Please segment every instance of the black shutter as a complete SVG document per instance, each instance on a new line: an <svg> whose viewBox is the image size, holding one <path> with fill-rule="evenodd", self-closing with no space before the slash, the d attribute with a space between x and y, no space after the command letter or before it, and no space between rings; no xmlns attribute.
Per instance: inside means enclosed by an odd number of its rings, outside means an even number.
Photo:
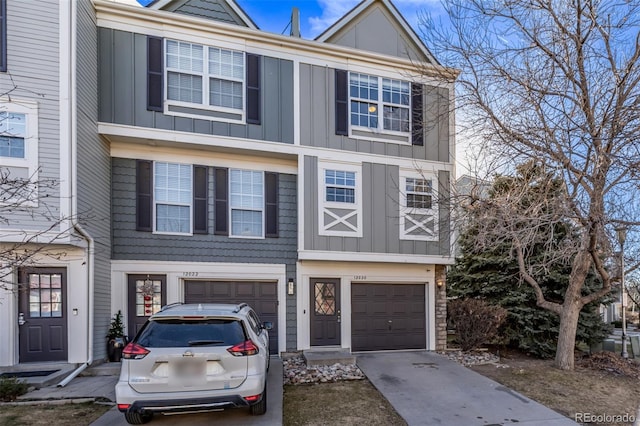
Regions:
<svg viewBox="0 0 640 426"><path fill-rule="evenodd" d="M215 235L228 235L228 169L224 168L215 168Z"/></svg>
<svg viewBox="0 0 640 426"><path fill-rule="evenodd" d="M193 165L193 175L194 179L193 184L193 221L194 219L193 232L196 234L208 234L208 213L208 168L205 166L201 166Z"/></svg>
<svg viewBox="0 0 640 426"><path fill-rule="evenodd" d="M419 146L424 146L424 131L423 118L424 110L423 87L421 84L412 83L411 87L412 93L412 106L411 117L412 121L411 130L411 137L412 145Z"/></svg>
<svg viewBox="0 0 640 426"><path fill-rule="evenodd" d="M163 111L163 39L159 37L147 36L147 109L153 111Z"/></svg>
<svg viewBox="0 0 640 426"><path fill-rule="evenodd" d="M261 56L253 54L246 54L246 60L247 64L246 73L246 87L247 123L252 124L261 124L261 107L260 68Z"/></svg>
<svg viewBox="0 0 640 426"><path fill-rule="evenodd" d="M348 71L336 69L335 72L335 131L336 135L348 135Z"/></svg>
<svg viewBox="0 0 640 426"><path fill-rule="evenodd" d="M7 72L7 27L6 4L6 0L0 0L0 72Z"/></svg>
<svg viewBox="0 0 640 426"><path fill-rule="evenodd" d="M271 238L278 238L278 195L279 197L278 186L279 177L278 173L270 172L265 172L265 236Z"/></svg>
<svg viewBox="0 0 640 426"><path fill-rule="evenodd" d="M136 183L136 206L137 224L136 229L139 231L152 231L152 199L153 177L152 171L153 169L153 165L151 161L141 160L137 160Z"/></svg>

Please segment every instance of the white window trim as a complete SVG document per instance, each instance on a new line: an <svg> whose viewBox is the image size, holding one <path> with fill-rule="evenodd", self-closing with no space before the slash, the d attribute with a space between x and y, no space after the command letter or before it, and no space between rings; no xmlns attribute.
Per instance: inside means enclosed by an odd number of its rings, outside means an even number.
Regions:
<svg viewBox="0 0 640 426"><path fill-rule="evenodd" d="M21 205L28 207L38 207L38 187L37 183L39 178L39 163L38 154L39 150L38 121L38 104L37 102L3 98L0 101L0 111L24 114L26 120L24 141L25 145L25 158L0 157L0 167L6 167L27 168L29 179L33 184L33 191L30 197L33 200L21 202Z"/></svg>
<svg viewBox="0 0 640 426"><path fill-rule="evenodd" d="M358 135L353 135L353 130L384 136L384 135L404 137L408 139L406 141L402 141L387 139L381 141L396 143L402 145L411 145L412 111L411 83L406 80L387 76L376 75L358 71L349 71L348 76L348 111L349 137L357 139L366 139ZM352 100L357 102L377 104L378 122L378 127L374 128L363 126L351 125L351 104ZM358 97L352 97L350 88L351 76L353 73L367 75L371 77L377 78L378 82L377 88L378 92L378 100L374 101ZM404 132L384 129L384 105L407 108L409 113L409 132ZM409 105L396 104L391 102L385 103L383 100L383 79L395 80L409 83Z"/></svg>
<svg viewBox="0 0 640 426"><path fill-rule="evenodd" d="M238 168L231 169L228 169L228 230L229 228L228 236L229 238L240 239L252 239L256 240L261 239L265 239L265 212L266 190L265 175L264 171ZM256 172L262 173L263 179L263 186L262 191L263 201L261 207L262 232L260 236L253 236L233 235L232 210L233 210L231 200L231 171L233 170ZM235 209L238 210L249 210L247 209Z"/></svg>
<svg viewBox="0 0 640 426"><path fill-rule="evenodd" d="M400 240L427 241L439 241L439 210L437 200L437 189L438 187L437 172L420 172L415 170L411 171L400 170L399 216L399 234ZM408 178L432 180L432 204L430 209L425 209L407 208L406 182ZM406 216L409 212L418 214L431 215L434 221L434 236L422 235L409 235L405 233ZM418 225L412 222L414 226Z"/></svg>
<svg viewBox="0 0 640 426"><path fill-rule="evenodd" d="M153 234L160 235L193 236L193 177L193 165L189 164L191 171L191 198L189 204L179 203L171 203L171 204L159 202L156 199L155 193L156 185L156 166L158 162L162 163L186 165L186 164L173 161L153 161L152 197L153 201L152 206L152 212ZM189 206L189 218L190 224L188 233L157 231L156 212L158 204L169 205Z"/></svg>
<svg viewBox="0 0 640 426"><path fill-rule="evenodd" d="M164 103L163 114L168 115L192 118L195 117L201 117L218 121L242 124L246 124L246 52L227 47L217 46L211 46L204 44L190 41L186 41L170 38L165 38L163 49L163 95ZM167 63L167 43L170 41L188 43L194 45L198 45L203 47L203 72L186 71L175 68L170 68ZM202 104L168 99L168 73L171 72L193 75L202 77ZM242 79L237 79L230 77L223 77L209 73L209 47L224 50L228 50L243 53L243 70L244 74ZM226 80L242 83L242 109L237 109L210 105L210 78L219 78ZM238 115L242 118L238 119L220 117L215 117L205 114L179 112L169 110L170 106L182 107L197 110L218 112L228 114Z"/></svg>
<svg viewBox="0 0 640 426"><path fill-rule="evenodd" d="M317 190L318 202L318 214L317 218L318 230L318 234L322 236L363 237L362 188L362 164L337 162L322 160L318 160L318 174L317 178L318 186ZM325 171L328 170L346 171L355 173L355 203L330 202L326 201L326 196ZM345 231L329 230L324 227L324 213L325 209L332 209L353 210L357 220L356 230L350 231ZM341 222L337 217L336 224Z"/></svg>

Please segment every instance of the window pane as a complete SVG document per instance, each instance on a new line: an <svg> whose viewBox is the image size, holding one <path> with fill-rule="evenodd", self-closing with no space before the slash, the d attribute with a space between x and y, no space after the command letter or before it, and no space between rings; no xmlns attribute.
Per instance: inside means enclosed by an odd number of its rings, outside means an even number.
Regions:
<svg viewBox="0 0 640 426"><path fill-rule="evenodd" d="M167 93L168 99L193 103L202 103L202 77L198 76L173 72L167 72Z"/></svg>
<svg viewBox="0 0 640 426"><path fill-rule="evenodd" d="M361 99L377 101L378 99L378 77L371 76L364 74L354 73L350 73L350 96L359 98Z"/></svg>
<svg viewBox="0 0 640 426"><path fill-rule="evenodd" d="M181 206L158 204L156 207L156 231L163 232L190 233L190 206Z"/></svg>
<svg viewBox="0 0 640 426"><path fill-rule="evenodd" d="M243 170L237 170L235 169L230 171L230 196L231 208L239 209L258 210L263 210L263 196L264 188L262 172Z"/></svg>
<svg viewBox="0 0 640 426"><path fill-rule="evenodd" d="M351 124L356 126L360 126L372 128L378 128L378 109L377 104L366 103L366 102L351 101Z"/></svg>
<svg viewBox="0 0 640 426"><path fill-rule="evenodd" d="M226 77L242 80L244 79L244 53L242 52L213 48L209 48L209 74L213 76Z"/></svg>
<svg viewBox="0 0 640 426"><path fill-rule="evenodd" d="M26 116L27 115L23 114L4 111L0 113L0 133L10 136L21 138L26 138Z"/></svg>
<svg viewBox="0 0 640 426"><path fill-rule="evenodd" d="M262 236L262 211L237 210L233 209L231 213L232 231L232 235L237 236L245 236L258 237Z"/></svg>
<svg viewBox="0 0 640 426"><path fill-rule="evenodd" d="M17 137L12 137L0 136L0 156L4 157L17 158L25 158L25 154L24 139Z"/></svg>
<svg viewBox="0 0 640 426"><path fill-rule="evenodd" d="M189 72L199 73L203 73L203 46L189 43L167 40L167 51L166 55L167 61L167 67Z"/></svg>
<svg viewBox="0 0 640 426"><path fill-rule="evenodd" d="M400 105L404 105L409 106L410 92L410 86L408 82L397 80L388 79L384 78L382 83L383 99L384 102L392 103Z"/></svg>
<svg viewBox="0 0 640 426"><path fill-rule="evenodd" d="M155 165L154 183L155 187L154 193L156 202L182 204L190 204L192 200L192 189L191 166L189 165L170 163L163 163L157 162Z"/></svg>
<svg viewBox="0 0 640 426"><path fill-rule="evenodd" d="M409 132L409 108L386 106L385 104L384 109L384 129L389 130L403 132Z"/></svg>
<svg viewBox="0 0 640 426"><path fill-rule="evenodd" d="M332 187L326 187L326 201L332 202L355 203L355 189Z"/></svg>
<svg viewBox="0 0 640 426"><path fill-rule="evenodd" d="M431 196L420 194L416 194L410 193L412 194L407 194L407 207L411 208L424 209L430 209L432 206L432 200Z"/></svg>
<svg viewBox="0 0 640 426"><path fill-rule="evenodd" d="M214 106L218 106L237 109L242 109L243 97L242 88L242 84L243 83L212 78L210 80L210 104Z"/></svg>

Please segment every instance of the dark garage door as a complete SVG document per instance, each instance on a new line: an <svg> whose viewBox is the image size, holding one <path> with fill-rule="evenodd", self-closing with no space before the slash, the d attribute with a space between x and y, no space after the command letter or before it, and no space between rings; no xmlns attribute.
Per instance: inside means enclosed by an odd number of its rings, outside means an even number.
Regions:
<svg viewBox="0 0 640 426"><path fill-rule="evenodd" d="M426 349L426 341L425 285L421 284L417 285L413 284L354 283L351 287L352 303L352 351L390 350L399 349Z"/></svg>
<svg viewBox="0 0 640 426"><path fill-rule="evenodd" d="M269 331L270 345L270 353L278 354L278 320L277 282L247 282L243 281L233 282L203 281L185 281L185 303L248 303L256 312L259 316L261 321L269 321L273 323L273 329Z"/></svg>

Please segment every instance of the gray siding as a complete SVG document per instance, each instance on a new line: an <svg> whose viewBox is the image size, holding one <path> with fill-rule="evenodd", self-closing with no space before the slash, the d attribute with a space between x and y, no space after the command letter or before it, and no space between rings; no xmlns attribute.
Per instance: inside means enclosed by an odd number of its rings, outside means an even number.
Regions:
<svg viewBox="0 0 640 426"><path fill-rule="evenodd" d="M262 103L261 107L262 115L261 125L248 125L234 124L201 117L197 118L178 117L146 110L147 90L147 44L145 35L115 30L99 28L99 120L103 122L214 135L280 142L292 144L294 139L293 110L293 65L292 61L262 56L261 73ZM216 45L213 39L210 44Z"/></svg>
<svg viewBox="0 0 640 426"><path fill-rule="evenodd" d="M242 20L224 0L184 0L171 3L167 9L179 13L222 22L246 27L246 25Z"/></svg>
<svg viewBox="0 0 640 426"><path fill-rule="evenodd" d="M355 139L335 134L335 69L305 64L300 64L300 113L301 145L320 147L365 153L370 153L388 156L419 159L444 162L450 162L449 143L449 94L447 89L425 86L424 97L425 125L424 132L424 146L415 146L390 142L384 142L373 139Z"/></svg>
<svg viewBox="0 0 640 426"><path fill-rule="evenodd" d="M411 60L426 60L423 53L410 39L406 32L380 4L372 6L363 12L359 18L330 38L327 42L360 50L364 50Z"/></svg>
<svg viewBox="0 0 640 426"><path fill-rule="evenodd" d="M38 180L42 183L39 187L37 208L27 207L25 213L15 209L9 213L6 208L1 215L3 220L1 227L5 229L13 229L46 230L60 218L59 187L60 183L60 151L59 134L60 130L59 97L59 0L23 1L7 1L7 73L0 73L0 94L10 97L11 101L18 104L23 100L38 103L38 140L26 140L25 145L37 143L38 147L38 164L40 168ZM24 177L28 174L25 168Z"/></svg>
<svg viewBox="0 0 640 426"><path fill-rule="evenodd" d="M445 256L449 255L449 215L448 211L449 177L448 172L439 172L440 197L439 201L440 231L440 238L439 242L400 240L399 221L399 170L397 166L368 163L363 163L362 167L363 215L362 219L363 237L320 236L318 232L318 192L323 190L318 183L318 162L316 157L305 156L304 165L305 221L304 232L305 250L362 252L367 253L388 253Z"/></svg>
<svg viewBox="0 0 640 426"><path fill-rule="evenodd" d="M149 232L136 232L136 161L131 159L112 158L112 212L113 234L112 253L115 260L193 261L200 262L213 262L286 264L287 277L295 280L297 251L297 226L296 175L280 174L279 183L279 238L267 238L262 240L236 239L211 234L205 235L181 236L156 235ZM287 320L287 349L296 349L296 313L295 296L287 296L286 304ZM210 184L209 211L213 213L213 172L209 173ZM213 215L209 213L209 227L213 228Z"/></svg>
<svg viewBox="0 0 640 426"><path fill-rule="evenodd" d="M79 220L95 241L94 264L94 360L106 358L106 346L103 337L107 334L111 313L110 299L111 295L110 256L111 251L110 230L110 154L108 142L99 137L97 129L97 30L94 10L90 0L78 0L77 7L77 125L78 151L77 171L78 205Z"/></svg>

